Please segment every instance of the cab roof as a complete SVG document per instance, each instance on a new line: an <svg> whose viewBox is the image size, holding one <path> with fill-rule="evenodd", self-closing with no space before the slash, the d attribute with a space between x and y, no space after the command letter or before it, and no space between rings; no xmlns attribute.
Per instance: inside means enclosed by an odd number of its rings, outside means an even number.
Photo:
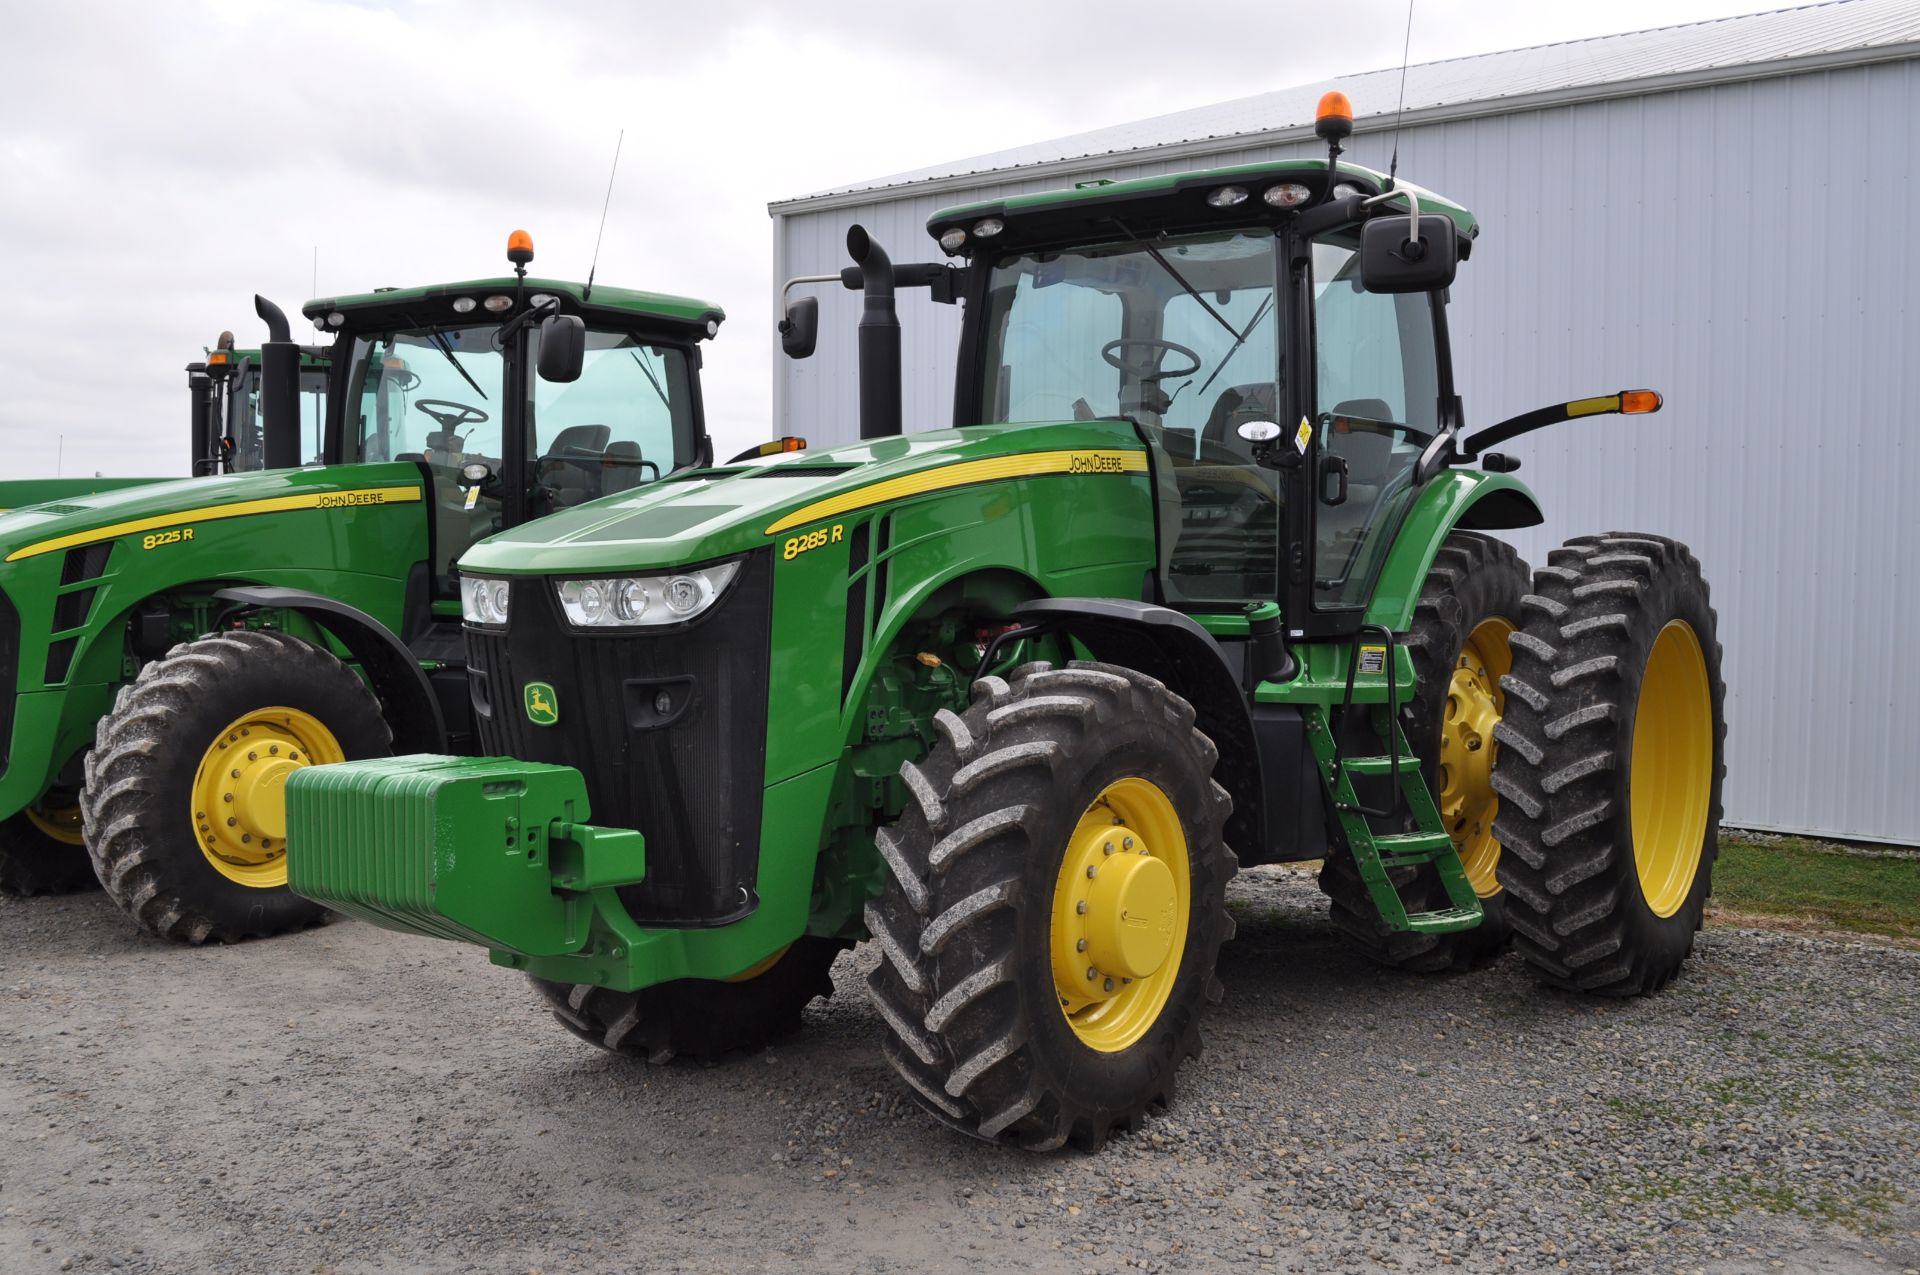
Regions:
<svg viewBox="0 0 1920 1275"><path fill-rule="evenodd" d="M696 339L714 334L708 328L724 321L725 311L716 304L695 298L626 289L596 283L588 296L582 283L530 277L523 282L527 295L558 294L567 300L566 312L616 321L627 320L686 327ZM380 310L453 300L467 295L480 302L496 294L515 295L522 281L509 276L406 288L396 288L310 300L301 310L310 319L322 318L332 311ZM445 314L437 307L414 316L422 321Z"/></svg>
<svg viewBox="0 0 1920 1275"><path fill-rule="evenodd" d="M1086 182L1067 188L957 206L935 212L929 220L928 231L936 238L954 227L970 230L984 217L1000 217L1006 229L990 239L969 238L966 248L1111 236L1112 218L1125 214L1128 230L1202 230L1281 221L1296 212L1266 204L1261 196L1267 188L1291 180L1308 186L1316 202L1328 186L1326 159L1291 159L1154 176L1124 181ZM1423 213L1444 213L1469 237L1477 235L1480 226L1469 210L1419 186L1396 178L1392 188L1416 194ZM1387 189L1387 175L1343 160L1334 181L1350 184L1370 196ZM1215 208L1205 201L1209 192L1228 185L1244 187L1248 198L1234 206Z"/></svg>

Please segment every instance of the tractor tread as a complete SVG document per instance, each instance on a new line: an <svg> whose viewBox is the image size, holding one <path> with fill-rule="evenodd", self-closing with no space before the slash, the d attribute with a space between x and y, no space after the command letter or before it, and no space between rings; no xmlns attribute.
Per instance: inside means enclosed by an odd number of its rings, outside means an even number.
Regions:
<svg viewBox="0 0 1920 1275"><path fill-rule="evenodd" d="M199 738L261 703L237 700L237 694L291 692L280 699L304 698L353 756L385 755L392 740L377 699L360 678L329 651L292 635L249 628L174 645L165 658L149 663L116 695L115 708L99 721L81 798L89 857L110 898L146 933L192 945L268 936L325 923L330 913L284 888L256 889L230 883L209 869L185 817L156 808L156 803L190 800L192 777L205 743Z"/></svg>
<svg viewBox="0 0 1920 1275"><path fill-rule="evenodd" d="M1033 926L1037 892L1030 881L1036 830L1074 805L1075 780L1100 754L1080 741L1115 736L1181 742L1190 766L1211 771L1217 750L1193 726L1193 709L1152 678L1126 668L1083 661L1060 667L1034 661L1003 678L979 678L958 727L941 728L926 759L901 767L919 781L900 818L877 836L888 879L867 910L868 924L886 956L867 978L867 991L886 1030L886 1056L913 1099L944 1123L973 1137L1036 1151L1097 1145L1113 1128L1130 1128L1171 1090L1171 1073L1198 1045L1199 1005L1217 985L1211 970L1225 932L1224 887L1235 866L1220 837L1231 803L1217 785L1193 786L1192 806L1206 831L1189 842L1195 873L1194 937L1179 978L1194 1003L1167 1007L1166 1028L1126 1052L1153 1068L1137 1092L1090 1093L1053 1041L1067 1031L1049 986L1036 996L1016 939Z"/></svg>
<svg viewBox="0 0 1920 1275"><path fill-rule="evenodd" d="M1692 553L1680 542L1638 532L1578 537L1550 553L1548 565L1534 572L1533 592L1552 605L1529 608L1525 632L1514 635L1515 666L1503 681L1510 693L1502 740L1523 736L1541 743L1538 751L1508 746L1497 758L1494 782L1503 799L1500 834L1511 853L1503 855L1498 869L1521 953L1543 981L1567 989L1617 997L1650 993L1670 983L1687 957L1710 889L1724 773L1721 660L1709 590ZM1630 825L1631 742L1647 654L1656 635L1673 618L1692 625L1706 657L1715 724L1708 829L1692 891L1671 918L1654 917L1638 884Z"/></svg>

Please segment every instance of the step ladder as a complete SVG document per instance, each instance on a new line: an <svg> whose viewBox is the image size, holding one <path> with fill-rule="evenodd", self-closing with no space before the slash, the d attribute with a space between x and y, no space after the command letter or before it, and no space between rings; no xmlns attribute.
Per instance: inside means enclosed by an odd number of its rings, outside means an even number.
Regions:
<svg viewBox="0 0 1920 1275"><path fill-rule="evenodd" d="M1425 781L1420 760L1413 754L1400 724L1394 660L1395 636L1382 626L1367 626L1356 633L1349 661L1344 701L1340 705L1305 704L1302 709L1309 741L1323 785L1357 869L1385 923L1393 930L1443 934L1472 928L1482 921L1483 910ZM1334 726L1353 710L1354 678L1360 658L1360 638L1368 632L1383 637L1387 648L1384 669L1388 684L1385 731L1376 715L1379 706L1362 706L1375 736L1388 750L1380 755L1342 757ZM1450 906L1442 909L1409 913L1389 874L1394 868L1432 864L1438 873ZM1352 780L1356 777L1390 777L1394 782L1394 799L1385 810L1368 807L1360 801ZM1373 829L1368 818L1394 816L1404 807L1413 817L1415 831L1381 834Z"/></svg>

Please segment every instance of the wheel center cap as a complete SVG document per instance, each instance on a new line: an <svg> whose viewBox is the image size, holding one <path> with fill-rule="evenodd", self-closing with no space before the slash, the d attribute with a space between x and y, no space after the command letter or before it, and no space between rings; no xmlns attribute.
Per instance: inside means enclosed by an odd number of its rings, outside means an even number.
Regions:
<svg viewBox="0 0 1920 1275"><path fill-rule="evenodd" d="M1088 952L1093 964L1106 973L1139 980L1159 969L1170 952L1176 921L1177 895L1173 874L1165 862L1144 853L1113 856L1103 863L1089 890L1087 921Z"/></svg>
<svg viewBox="0 0 1920 1275"><path fill-rule="evenodd" d="M282 757L269 757L242 766L241 776L233 783L234 813L243 828L277 842L285 841L287 827L285 789L289 775L303 767L301 763Z"/></svg>

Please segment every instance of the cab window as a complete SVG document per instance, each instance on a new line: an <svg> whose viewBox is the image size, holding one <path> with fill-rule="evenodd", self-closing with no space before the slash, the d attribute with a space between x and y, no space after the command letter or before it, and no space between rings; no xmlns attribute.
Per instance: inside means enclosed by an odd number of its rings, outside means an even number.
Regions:
<svg viewBox="0 0 1920 1275"><path fill-rule="evenodd" d="M694 462L697 443L689 359L684 349L647 344L629 333L589 331L581 375L571 383L552 383L530 376L530 405L533 511L537 515L625 491ZM534 333L532 362L537 362L538 333Z"/></svg>

